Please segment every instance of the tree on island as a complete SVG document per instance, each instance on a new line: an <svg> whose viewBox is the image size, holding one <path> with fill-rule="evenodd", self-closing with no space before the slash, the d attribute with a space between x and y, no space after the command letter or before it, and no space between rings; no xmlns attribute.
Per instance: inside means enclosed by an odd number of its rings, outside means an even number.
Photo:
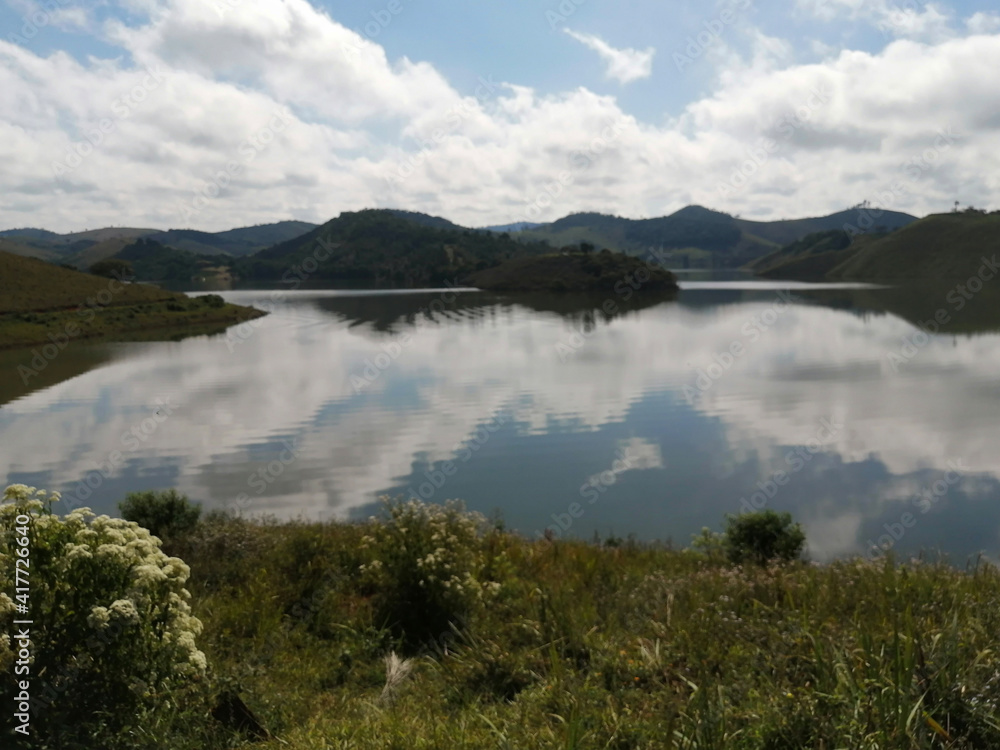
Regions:
<svg viewBox="0 0 1000 750"><path fill-rule="evenodd" d="M109 258L97 262L90 266L89 270L91 274L109 278L126 279L131 279L134 275L132 265L127 261L114 258Z"/></svg>

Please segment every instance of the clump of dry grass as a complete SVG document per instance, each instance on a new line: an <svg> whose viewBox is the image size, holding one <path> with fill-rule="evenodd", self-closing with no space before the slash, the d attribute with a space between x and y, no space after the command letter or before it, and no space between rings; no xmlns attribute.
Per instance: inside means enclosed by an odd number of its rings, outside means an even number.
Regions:
<svg viewBox="0 0 1000 750"><path fill-rule="evenodd" d="M413 671L414 663L413 659L402 659L395 652L391 652L385 659L386 681L378 700L378 704L384 706L392 705L396 700L401 688Z"/></svg>

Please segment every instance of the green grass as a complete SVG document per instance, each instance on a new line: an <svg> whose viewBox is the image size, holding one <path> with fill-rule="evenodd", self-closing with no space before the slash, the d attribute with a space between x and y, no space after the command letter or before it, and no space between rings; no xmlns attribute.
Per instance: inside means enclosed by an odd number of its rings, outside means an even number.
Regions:
<svg viewBox="0 0 1000 750"><path fill-rule="evenodd" d="M204 712L181 715L176 725L148 727L147 746L176 749L230 747L295 750L418 748L738 748L747 750L969 748L999 747L1000 657L995 652L1000 625L1000 574L987 563L962 571L941 564L846 560L823 566L802 562L770 567L733 567L721 556L618 541L610 544L524 539L494 527L475 543L487 563L484 576L501 583L496 597L468 612L454 632L418 646L377 615L381 592L360 570L377 556L365 540L373 524L252 522L215 517L167 549L190 563L194 612L206 625L198 643L210 661L215 688L234 688L276 739L256 744L225 731ZM395 701L380 700L386 677L384 657L393 650L414 660L413 673L398 687Z"/></svg>
<svg viewBox="0 0 1000 750"><path fill-rule="evenodd" d="M829 272L829 278L869 280L930 279L965 280L981 268L983 255L989 258L1000 250L1000 213L986 214L962 212L932 215L888 235L879 241L871 244Z"/></svg>
<svg viewBox="0 0 1000 750"><path fill-rule="evenodd" d="M203 297L191 298L181 296L177 299L142 304L101 307L81 314L75 310L44 312L0 314L0 349L24 347L87 339L112 339L118 341L157 340L171 340L188 336L222 332L229 326L263 315L262 311L230 304L215 308L206 304Z"/></svg>
<svg viewBox="0 0 1000 750"><path fill-rule="evenodd" d="M40 311L75 308L88 305L88 300L94 300L94 304L115 305L128 305L175 299L182 296L153 286L141 284L122 284L116 281L70 270L36 259L0 252L0 313Z"/></svg>
<svg viewBox="0 0 1000 750"><path fill-rule="evenodd" d="M848 247L842 248L828 240L837 232L832 231L810 236L791 244L753 264L753 270L761 275L777 278L789 278L807 281L846 281L890 282L919 280L953 283L966 280L977 273L983 265L983 258L992 258L1000 249L1000 213L965 212L932 215L889 233L857 236Z"/></svg>
<svg viewBox="0 0 1000 750"><path fill-rule="evenodd" d="M69 270L38 260L0 252L0 349L91 339L129 340L174 338L178 335L217 332L233 324L264 315L259 310L230 304L219 305L208 298L193 298L146 284L130 284Z"/></svg>

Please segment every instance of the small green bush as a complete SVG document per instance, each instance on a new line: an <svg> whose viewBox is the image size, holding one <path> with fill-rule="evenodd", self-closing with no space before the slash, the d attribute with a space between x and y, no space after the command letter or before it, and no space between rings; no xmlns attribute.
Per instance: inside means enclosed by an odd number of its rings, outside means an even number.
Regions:
<svg viewBox="0 0 1000 750"><path fill-rule="evenodd" d="M800 525L793 522L790 513L778 513L772 510L763 511L732 516L727 516L727 528L724 535L724 546L728 559L735 564L751 563L765 565L774 560L790 561L801 557L805 543L805 535Z"/></svg>
<svg viewBox="0 0 1000 750"><path fill-rule="evenodd" d="M450 633L452 627L465 621L476 607L500 588L500 584L486 580L487 556L482 536L488 524L481 514L467 512L459 501L450 501L443 506L423 503L415 500L407 502L384 499L385 518L374 520L370 533L363 538L361 545L371 553L370 561L361 566L361 573L375 594L376 613L380 623L388 626L411 647L419 647Z"/></svg>
<svg viewBox="0 0 1000 750"><path fill-rule="evenodd" d="M165 491L149 491L128 493L124 501L118 505L123 518L134 522L162 540L176 537L191 531L197 525L201 512L200 506L189 501L187 497L178 493L173 489Z"/></svg>

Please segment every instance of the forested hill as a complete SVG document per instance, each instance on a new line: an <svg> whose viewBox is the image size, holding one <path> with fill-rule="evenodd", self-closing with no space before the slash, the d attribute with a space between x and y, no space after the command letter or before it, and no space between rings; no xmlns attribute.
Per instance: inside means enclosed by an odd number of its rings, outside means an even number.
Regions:
<svg viewBox="0 0 1000 750"><path fill-rule="evenodd" d="M235 263L234 271L244 279L269 280L288 278L289 273L314 280L417 286L460 279L475 271L490 267L512 258L551 252L551 248L541 242L517 242L508 235L457 228L451 228L388 210L370 209L357 212L346 212L301 237L274 246Z"/></svg>

